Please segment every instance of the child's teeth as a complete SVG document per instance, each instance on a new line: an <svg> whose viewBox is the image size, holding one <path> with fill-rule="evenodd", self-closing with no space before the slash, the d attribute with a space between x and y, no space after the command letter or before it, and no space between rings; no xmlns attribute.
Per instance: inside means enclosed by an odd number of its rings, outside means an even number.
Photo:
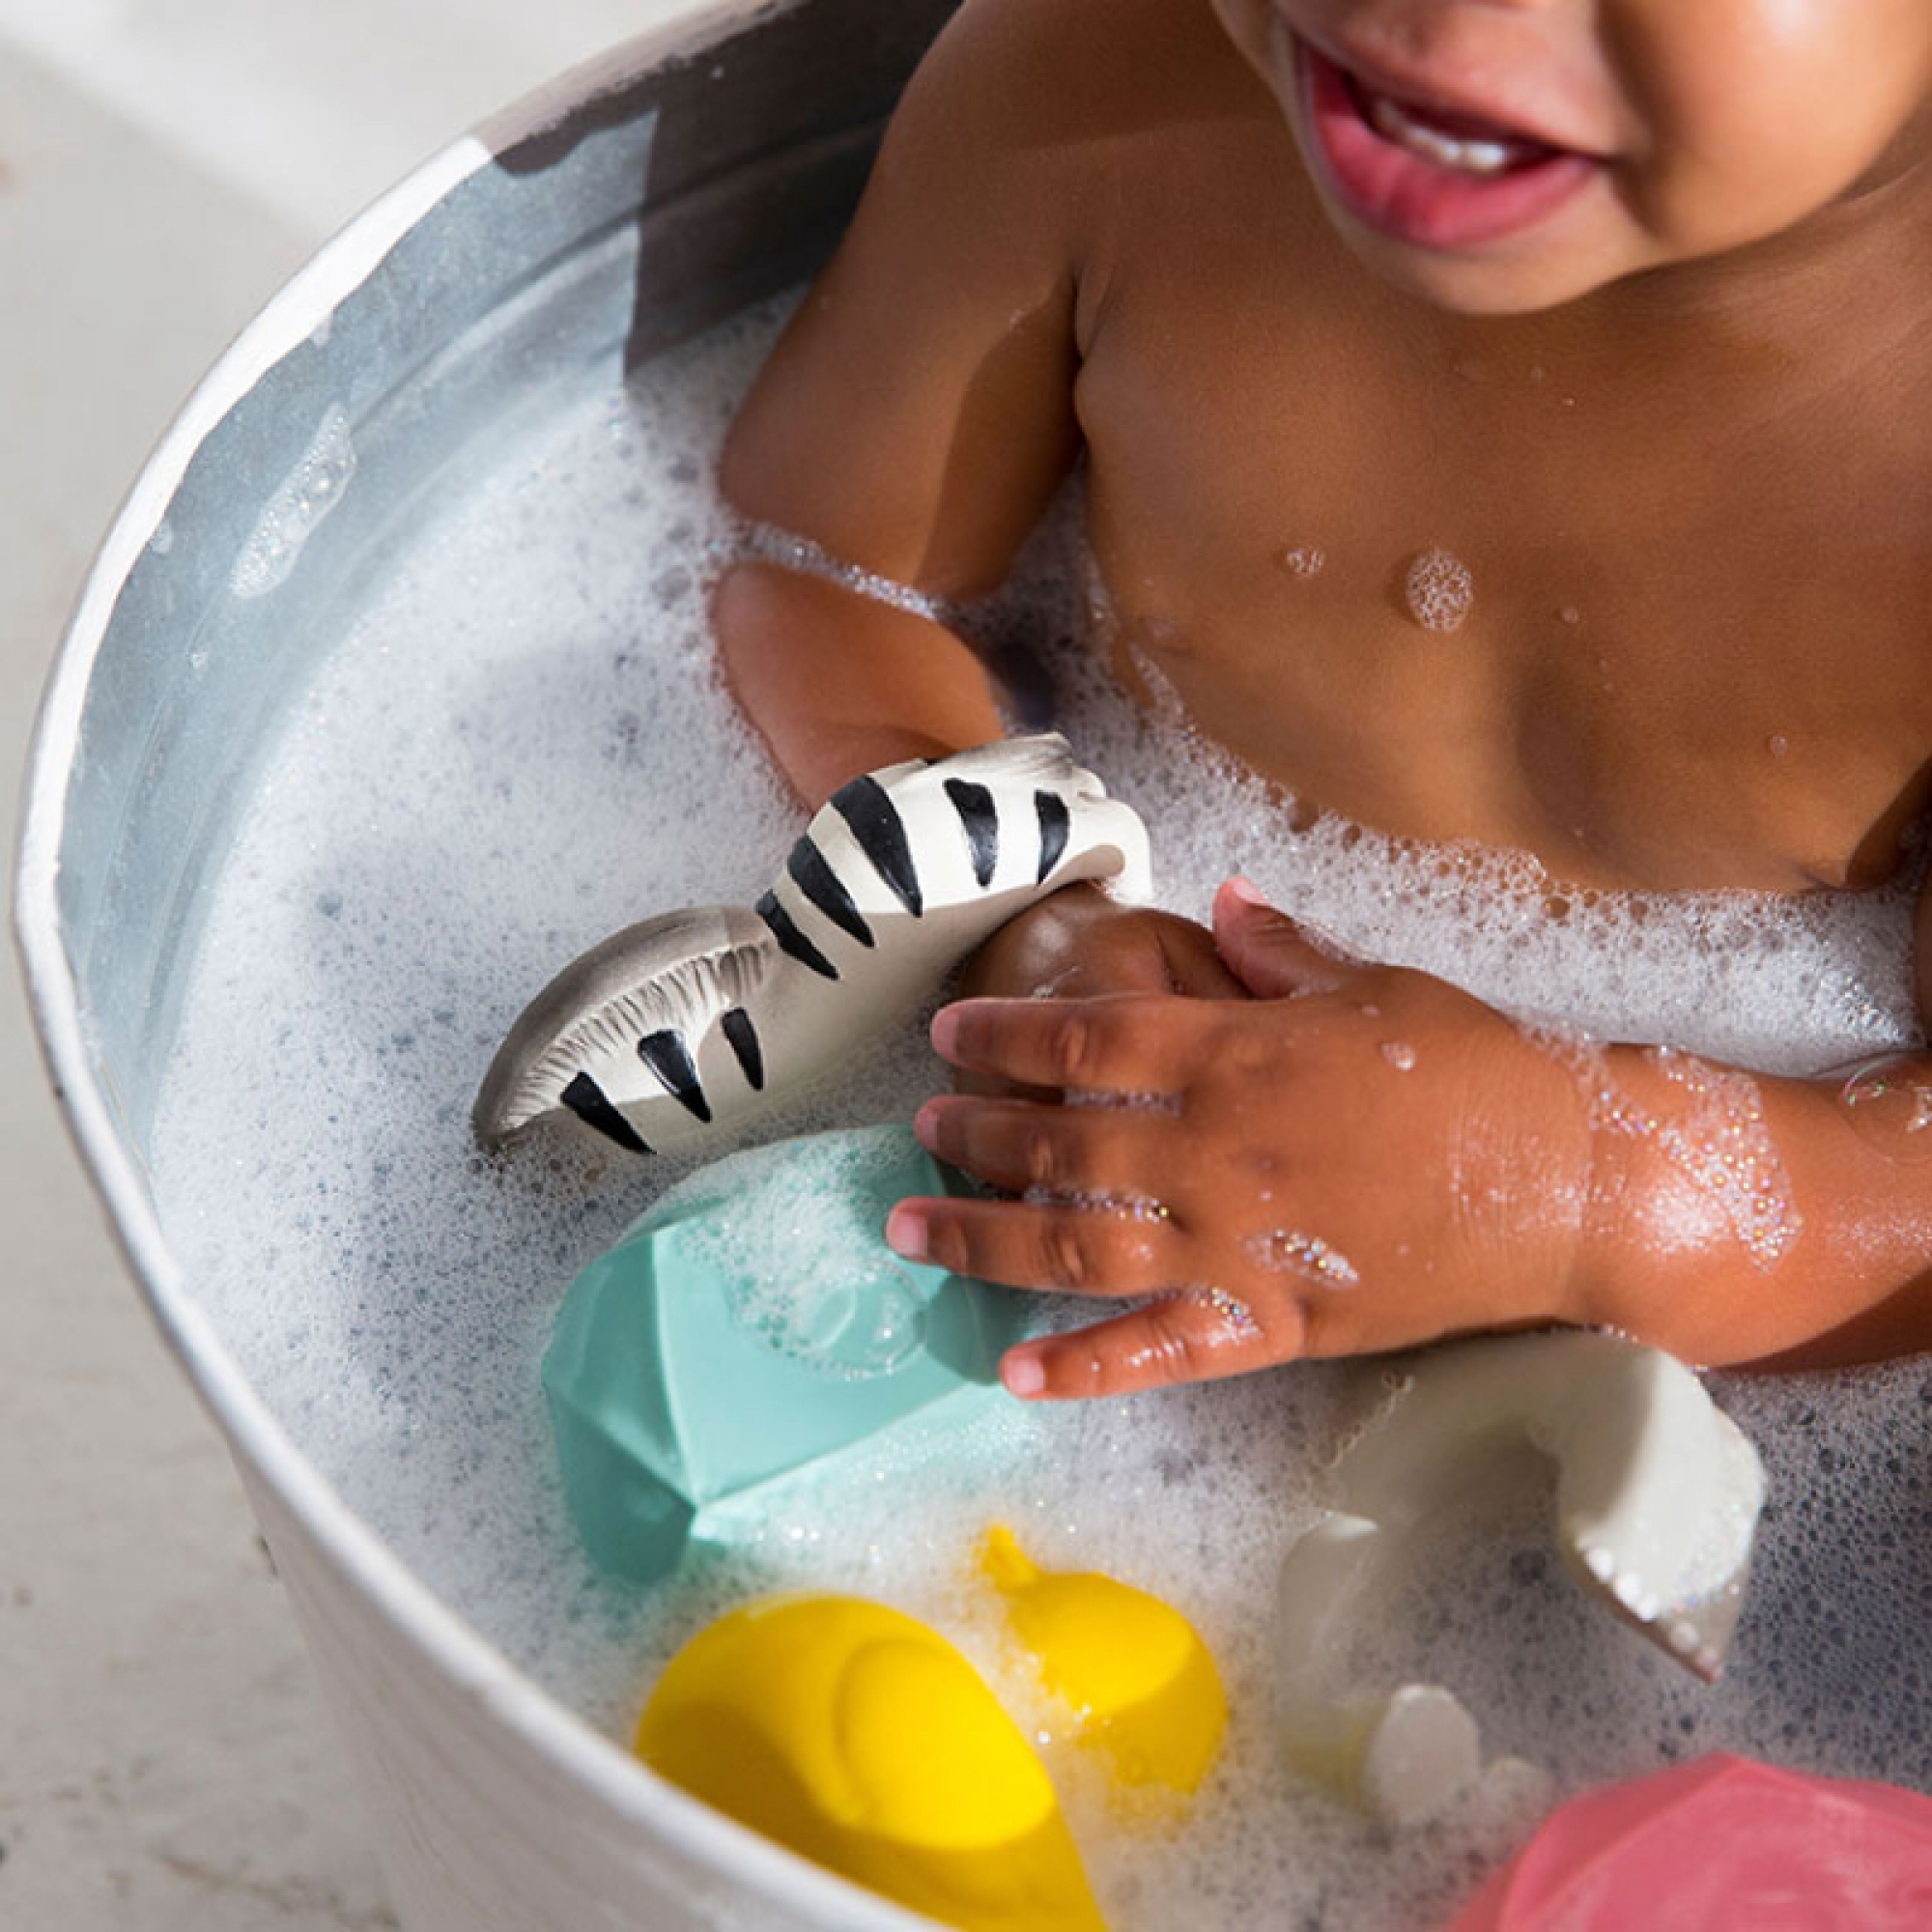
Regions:
<svg viewBox="0 0 1932 1932"><path fill-rule="evenodd" d="M1418 120L1386 96L1377 95L1370 99L1369 116L1378 132L1413 154L1435 164L1482 175L1498 174L1510 164L1517 152L1514 143L1453 137Z"/></svg>

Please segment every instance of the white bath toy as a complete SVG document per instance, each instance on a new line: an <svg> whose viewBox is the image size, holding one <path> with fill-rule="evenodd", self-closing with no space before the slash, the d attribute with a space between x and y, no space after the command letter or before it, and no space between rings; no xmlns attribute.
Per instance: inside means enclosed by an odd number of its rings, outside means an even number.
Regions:
<svg viewBox="0 0 1932 1932"><path fill-rule="evenodd" d="M1482 1773L1478 1727L1451 1691L1414 1683L1385 1693L1355 1684L1349 1654L1363 1619L1414 1559L1416 1534L1480 1482L1480 1466L1498 1453L1533 1448L1556 1463L1556 1547L1580 1585L1682 1664L1709 1681L1719 1674L1738 1619L1765 1483L1757 1452L1690 1369L1662 1352L1605 1333L1564 1331L1456 1344L1420 1358L1384 1411L1345 1450L1332 1469L1332 1510L1290 1548L1279 1575L1276 1627L1280 1733L1289 1758L1300 1771L1398 1828L1435 1814Z"/></svg>
<svg viewBox="0 0 1932 1932"><path fill-rule="evenodd" d="M1065 739L1051 734L993 743L936 761L908 761L854 779L813 816L774 886L752 908L722 906L673 912L626 928L575 960L527 1006L495 1058L472 1111L477 1136L493 1146L540 1120L565 1111L634 1153L695 1144L838 1068L864 1040L906 1017L958 961L1018 912L1069 882L1109 879L1121 897L1142 901L1151 893L1148 837L1139 816L1074 760Z"/></svg>

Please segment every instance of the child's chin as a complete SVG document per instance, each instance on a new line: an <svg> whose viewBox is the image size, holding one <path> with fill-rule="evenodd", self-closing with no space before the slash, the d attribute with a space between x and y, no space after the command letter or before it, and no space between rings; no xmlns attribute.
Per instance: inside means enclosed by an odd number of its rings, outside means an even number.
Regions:
<svg viewBox="0 0 1932 1932"><path fill-rule="evenodd" d="M1436 251L1391 240L1343 216L1335 223L1353 254L1382 281L1447 312L1476 316L1527 315L1553 309L1583 298L1633 272L1634 265L1568 249L1528 249L1482 253Z"/></svg>

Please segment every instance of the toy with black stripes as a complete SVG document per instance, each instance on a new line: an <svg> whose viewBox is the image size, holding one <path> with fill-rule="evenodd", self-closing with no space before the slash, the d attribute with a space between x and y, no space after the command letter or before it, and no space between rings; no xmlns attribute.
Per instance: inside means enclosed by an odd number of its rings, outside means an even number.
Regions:
<svg viewBox="0 0 1932 1932"><path fill-rule="evenodd" d="M678 910L625 928L571 962L523 1011L496 1055L472 1110L476 1135L494 1148L542 1121L570 1117L637 1155L691 1147L739 1124L763 1106L793 1097L847 1062L858 1044L908 1017L956 964L1012 917L1068 883L1103 880L1124 901L1145 902L1151 891L1148 835L1139 815L1076 760L1064 737L1048 734L994 742L943 758L895 764L852 780L813 815L774 884L754 904Z"/></svg>

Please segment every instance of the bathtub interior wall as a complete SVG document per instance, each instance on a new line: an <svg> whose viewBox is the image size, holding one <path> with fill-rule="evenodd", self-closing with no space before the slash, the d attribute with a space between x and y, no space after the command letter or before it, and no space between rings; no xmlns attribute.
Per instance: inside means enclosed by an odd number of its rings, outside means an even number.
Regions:
<svg viewBox="0 0 1932 1932"><path fill-rule="evenodd" d="M137 486L116 534L138 547L94 654L59 809L55 923L76 988L95 1077L128 1151L142 1163L198 939L204 881L221 863L274 736L385 562L410 544L426 492L481 439L500 435L605 364L614 373L810 273L841 231L896 92L956 0L907 0L884 13L858 0L807 0L639 74L615 66L592 90L561 83L554 116L487 128L466 174L458 145L443 159L456 183L362 274L352 250L327 251L256 323L287 346L192 447L163 511ZM43 741L43 767L63 753Z"/></svg>

